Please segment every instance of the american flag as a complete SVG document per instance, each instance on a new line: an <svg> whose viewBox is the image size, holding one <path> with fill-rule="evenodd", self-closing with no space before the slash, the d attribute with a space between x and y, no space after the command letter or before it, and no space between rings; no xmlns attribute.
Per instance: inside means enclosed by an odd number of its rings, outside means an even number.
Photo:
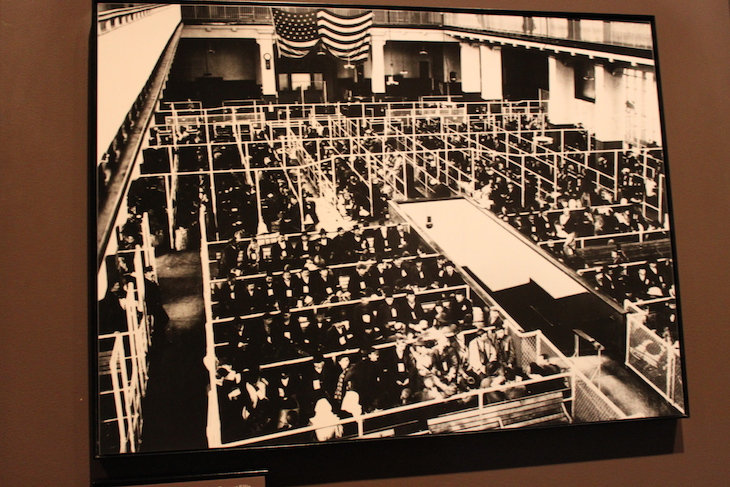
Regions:
<svg viewBox="0 0 730 487"><path fill-rule="evenodd" d="M319 40L319 36L317 28L317 17L315 12L299 14L286 12L278 9L272 9L277 43L280 54L286 57L299 58L306 56L310 49L317 44Z"/></svg>
<svg viewBox="0 0 730 487"><path fill-rule="evenodd" d="M356 17L343 17L324 10L313 11L309 13L292 13L277 9L272 9L277 43L280 54L286 57L299 58L306 56L312 48L321 40L323 45L332 55L349 62L354 62L365 60L368 56L370 44L370 28L372 24L372 11Z"/></svg>
<svg viewBox="0 0 730 487"><path fill-rule="evenodd" d="M372 25L373 12L368 12L358 17L344 17L333 14L325 10L319 10L317 14L318 31L323 43L331 54L343 60L354 62L365 60L368 56L370 45L370 29Z"/></svg>

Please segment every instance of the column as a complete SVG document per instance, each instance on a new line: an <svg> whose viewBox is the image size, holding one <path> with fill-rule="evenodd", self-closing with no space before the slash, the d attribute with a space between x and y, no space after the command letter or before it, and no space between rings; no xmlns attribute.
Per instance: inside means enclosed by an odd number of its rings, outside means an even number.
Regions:
<svg viewBox="0 0 730 487"><path fill-rule="evenodd" d="M261 73L262 93L265 96L277 96L276 85L276 80L275 61L273 35L265 34L256 39L257 44L258 42L260 56L259 63Z"/></svg>
<svg viewBox="0 0 730 487"><path fill-rule="evenodd" d="M460 58L462 91L465 93L481 93L481 88L480 49L478 45L471 45L469 42L460 42L461 54Z"/></svg>
<svg viewBox="0 0 730 487"><path fill-rule="evenodd" d="M571 123L576 121L571 119L575 97L574 74L574 69L566 66L558 59L554 56L548 57L549 81L548 119L553 123L558 124Z"/></svg>
<svg viewBox="0 0 730 487"><path fill-rule="evenodd" d="M494 46L480 45L479 48L481 64L481 97L485 100L502 100L503 96L502 75L502 53L501 46Z"/></svg>
<svg viewBox="0 0 730 487"><path fill-rule="evenodd" d="M623 140L625 135L625 121L626 99L621 68L615 67L619 76L615 76L611 68L601 64L595 64L595 85L596 89L595 102L596 113L595 118L596 139L603 141L614 141Z"/></svg>
<svg viewBox="0 0 730 487"><path fill-rule="evenodd" d="M373 35L371 38L371 59L372 63L371 74L371 89L374 94L383 94L386 92L385 77L385 62L384 53L385 37Z"/></svg>

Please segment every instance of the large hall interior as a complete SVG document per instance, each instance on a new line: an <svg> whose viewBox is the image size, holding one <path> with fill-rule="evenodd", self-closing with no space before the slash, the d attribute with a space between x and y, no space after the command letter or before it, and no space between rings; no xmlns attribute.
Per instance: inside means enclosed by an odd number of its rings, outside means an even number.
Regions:
<svg viewBox="0 0 730 487"><path fill-rule="evenodd" d="M684 388L670 205L651 22L644 20L504 14L464 11L400 10L247 4L168 4L100 3L96 21L96 277L97 453L101 455L281 445L548 426L685 415Z"/></svg>

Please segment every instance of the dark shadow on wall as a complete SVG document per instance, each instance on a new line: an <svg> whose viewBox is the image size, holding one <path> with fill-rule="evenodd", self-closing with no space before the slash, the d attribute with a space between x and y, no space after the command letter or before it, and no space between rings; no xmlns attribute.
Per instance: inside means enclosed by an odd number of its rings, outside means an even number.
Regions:
<svg viewBox="0 0 730 487"><path fill-rule="evenodd" d="M357 443L333 443L302 447L274 448L254 450L223 450L188 453L141 455L106 458L92 462L92 478L104 485L114 485L102 482L106 478L125 480L201 475L252 470L269 470L266 479L267 486L281 486L443 474L500 469L679 453L684 451L680 423L675 419L656 419L652 420L630 420L614 423L578 425L570 427L499 431L484 433L364 441Z"/></svg>

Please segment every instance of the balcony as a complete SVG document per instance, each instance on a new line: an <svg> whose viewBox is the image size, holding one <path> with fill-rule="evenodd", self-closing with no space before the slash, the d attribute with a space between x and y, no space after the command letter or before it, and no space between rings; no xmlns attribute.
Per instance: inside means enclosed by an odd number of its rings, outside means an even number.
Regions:
<svg viewBox="0 0 730 487"><path fill-rule="evenodd" d="M412 11L400 10L384 10L374 9L373 27L433 27L441 29L455 29L459 31L501 34L548 41L572 41L593 44L641 49L652 49L652 38L651 25L647 23L586 19L576 19L514 15L479 14L458 12ZM185 24L215 24L272 25L271 7L253 6L205 5L182 5L182 17ZM330 12L344 16L357 16L369 11L364 9L346 8L330 8ZM282 9L294 13L306 13L315 10L310 7L282 7Z"/></svg>

